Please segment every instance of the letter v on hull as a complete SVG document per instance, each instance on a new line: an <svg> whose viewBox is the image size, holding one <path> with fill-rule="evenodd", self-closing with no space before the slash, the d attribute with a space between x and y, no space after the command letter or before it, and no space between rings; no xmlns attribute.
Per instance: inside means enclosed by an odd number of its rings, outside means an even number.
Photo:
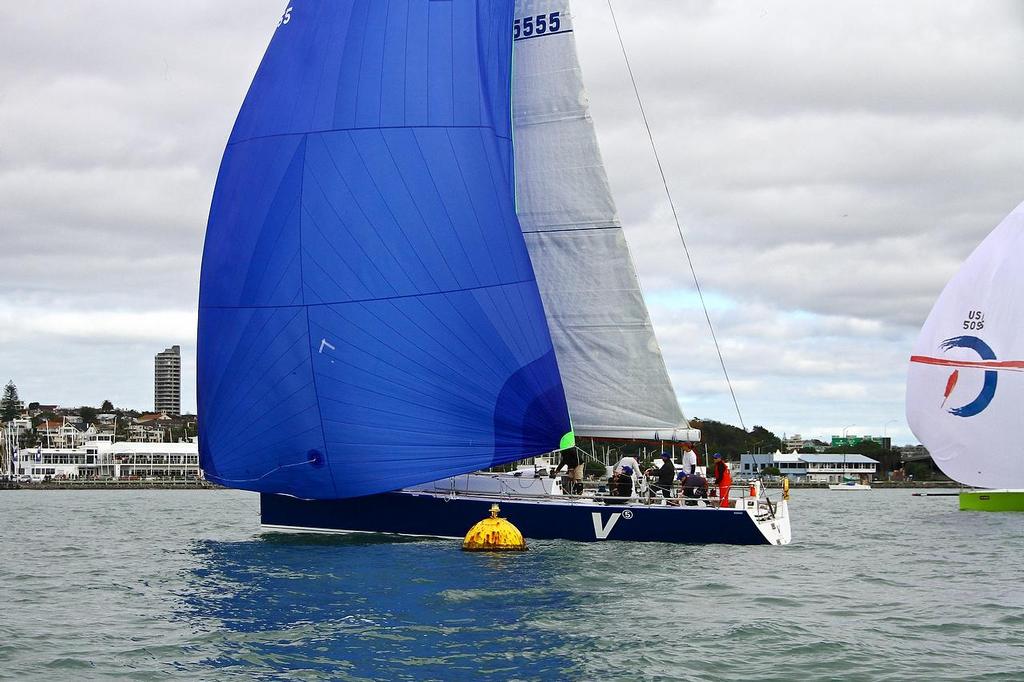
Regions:
<svg viewBox="0 0 1024 682"><path fill-rule="evenodd" d="M596 512L592 514L593 524L596 538L600 540L607 539L610 533L621 516L620 512L613 513L610 517L606 525L603 524L600 512Z"/></svg>

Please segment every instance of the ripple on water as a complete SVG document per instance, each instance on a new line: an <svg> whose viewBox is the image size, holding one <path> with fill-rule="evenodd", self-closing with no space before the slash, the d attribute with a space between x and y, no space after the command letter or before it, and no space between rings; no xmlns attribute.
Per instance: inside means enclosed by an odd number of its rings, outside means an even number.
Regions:
<svg viewBox="0 0 1024 682"><path fill-rule="evenodd" d="M0 537L0 550L18 560L0 563L0 656L6 673L18 678L344 679L681 679L1024 680L1021 658L1024 602L1016 566L1024 546L1024 515L961 514L951 498L916 499L899 490L840 497L824 491L794 491L794 544L787 547L684 546L536 541L529 552L512 556L465 555L453 541L385 537L260 533L254 495L235 492L179 491L48 493L0 494L0 515L21 520Z"/></svg>

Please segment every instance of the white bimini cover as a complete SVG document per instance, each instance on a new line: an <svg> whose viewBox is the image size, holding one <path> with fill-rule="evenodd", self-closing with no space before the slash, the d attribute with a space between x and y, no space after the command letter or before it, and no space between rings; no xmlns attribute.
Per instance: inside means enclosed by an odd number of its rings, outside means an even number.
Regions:
<svg viewBox="0 0 1024 682"><path fill-rule="evenodd" d="M923 327L912 354L907 384L906 407L908 424L945 474L966 485L990 488L1024 488L1024 440L1020 430L1024 390L1024 244L1024 204L1020 205L989 234L945 287Z"/></svg>
<svg viewBox="0 0 1024 682"><path fill-rule="evenodd" d="M518 215L534 267L554 345L575 433L579 436L674 439L697 439L700 432L690 429L677 402L647 310L611 193L594 131L577 56L568 0L517 0L515 13L513 68L513 124Z"/></svg>

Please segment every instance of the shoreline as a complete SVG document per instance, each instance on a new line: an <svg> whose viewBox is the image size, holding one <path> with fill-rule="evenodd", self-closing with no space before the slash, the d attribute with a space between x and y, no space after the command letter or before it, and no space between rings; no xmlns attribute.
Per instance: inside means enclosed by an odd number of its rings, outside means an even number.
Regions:
<svg viewBox="0 0 1024 682"><path fill-rule="evenodd" d="M193 490L224 490L227 488L205 481L171 481L167 482L149 481L75 481L55 482L51 481L43 483L0 482L0 491L23 490L143 490L160 489Z"/></svg>
<svg viewBox="0 0 1024 682"><path fill-rule="evenodd" d="M71 481L36 483L0 482L0 491L21 490L152 490L156 489L195 490L224 490L228 488L203 480L197 481ZM973 490L954 481L903 481L897 482L875 481L870 484L874 490L885 489L948 489ZM794 492L810 489L828 489L829 484L825 483L792 484L790 490ZM779 490L782 486L780 482L764 483L763 488L770 490Z"/></svg>

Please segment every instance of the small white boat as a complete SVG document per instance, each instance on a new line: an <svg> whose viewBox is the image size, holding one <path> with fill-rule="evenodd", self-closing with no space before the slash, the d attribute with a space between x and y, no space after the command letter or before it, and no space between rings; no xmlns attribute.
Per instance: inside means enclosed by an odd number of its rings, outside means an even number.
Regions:
<svg viewBox="0 0 1024 682"><path fill-rule="evenodd" d="M868 484L861 483L854 481L847 481L837 484L829 484L829 490L871 490L871 486Z"/></svg>

